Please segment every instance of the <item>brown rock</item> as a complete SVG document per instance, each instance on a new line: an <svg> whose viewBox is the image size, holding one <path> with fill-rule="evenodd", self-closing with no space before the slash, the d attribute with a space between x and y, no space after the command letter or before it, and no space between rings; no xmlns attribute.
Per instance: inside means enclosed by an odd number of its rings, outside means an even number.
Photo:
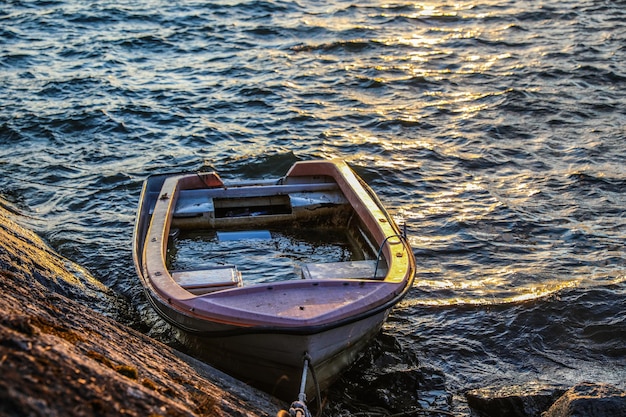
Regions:
<svg viewBox="0 0 626 417"><path fill-rule="evenodd" d="M542 417L626 417L626 391L622 390L610 385L605 384L587 383L581 383L571 388L560 398L556 401Z"/></svg>
<svg viewBox="0 0 626 417"><path fill-rule="evenodd" d="M273 416L284 405L208 366L147 337L93 310L108 311L115 302L114 295L85 271L54 253L34 233L19 227L0 206L0 343L0 416L171 416Z"/></svg>
<svg viewBox="0 0 626 417"><path fill-rule="evenodd" d="M499 387L489 387L472 390L466 393L467 402L470 407L489 417L539 417L543 411L547 410L554 401L565 392L565 388L561 387L550 386L538 383L530 383L522 385Z"/></svg>

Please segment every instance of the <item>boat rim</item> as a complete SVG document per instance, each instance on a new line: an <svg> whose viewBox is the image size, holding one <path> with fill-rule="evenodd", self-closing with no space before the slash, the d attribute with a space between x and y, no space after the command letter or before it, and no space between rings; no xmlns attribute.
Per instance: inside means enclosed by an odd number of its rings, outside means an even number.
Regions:
<svg viewBox="0 0 626 417"><path fill-rule="evenodd" d="M407 240L382 204L378 197L367 183L355 173L356 179L388 220L397 234L387 236L385 241L393 236L399 239L410 257L408 274L408 278L399 283L385 283L391 285L403 284L401 290L384 302L364 311L322 324L304 324L297 326L265 326L261 325L241 326L234 324L228 324L231 328L220 330L203 330L186 325L168 315L167 310L173 310L180 314L191 317L195 317L179 307L172 305L156 291L152 287L144 273L140 259L139 248L145 249L145 241L147 233L143 234L141 243L138 238L141 219L137 216L134 229L133 250L133 256L137 272L142 281L142 285L150 304L158 312L160 317L173 326L191 334L209 337L221 337L256 334L270 334L313 335L354 323L382 313L390 309L403 299L412 287L415 277L416 268L414 256ZM159 173L148 176L144 183L141 195L140 205L138 213L142 211L142 206L148 202L147 195L147 186L150 179L158 177L166 178L179 175L190 175L207 174L211 172L187 171L185 172ZM231 186L235 185L266 184L281 183L285 176L271 180L247 181L239 181L227 184ZM323 281L354 282L354 279L335 279ZM264 286L277 285L281 283L268 283L264 284L255 284L255 286ZM336 164L338 161L324 161ZM345 162L341 161L344 165L348 166ZM228 291L238 291L233 289Z"/></svg>

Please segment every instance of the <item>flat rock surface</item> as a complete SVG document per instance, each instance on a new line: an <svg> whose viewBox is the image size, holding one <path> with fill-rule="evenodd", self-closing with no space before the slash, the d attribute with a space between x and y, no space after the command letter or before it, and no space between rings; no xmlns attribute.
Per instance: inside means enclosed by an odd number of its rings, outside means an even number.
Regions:
<svg viewBox="0 0 626 417"><path fill-rule="evenodd" d="M496 417L500 416L505 417L538 417L557 399L566 391L566 387L557 387L536 383L531 383L523 385L496 387L488 387L467 391L466 396L469 406L491 417Z"/></svg>
<svg viewBox="0 0 626 417"><path fill-rule="evenodd" d="M106 314L116 302L113 294L85 271L55 253L33 233L21 227L0 206L0 349L0 415L5 416L241 416L274 416L284 404L214 369L115 321Z"/></svg>
<svg viewBox="0 0 626 417"><path fill-rule="evenodd" d="M626 416L626 391L622 390L610 385L594 383L581 383L569 389L562 397L558 399L542 417L622 417Z"/></svg>
<svg viewBox="0 0 626 417"><path fill-rule="evenodd" d="M535 383L529 383L522 385L495 387L488 387L467 391L466 396L469 406L481 416L493 417L626 417L626 392L610 385L597 383L581 383L571 388Z"/></svg>

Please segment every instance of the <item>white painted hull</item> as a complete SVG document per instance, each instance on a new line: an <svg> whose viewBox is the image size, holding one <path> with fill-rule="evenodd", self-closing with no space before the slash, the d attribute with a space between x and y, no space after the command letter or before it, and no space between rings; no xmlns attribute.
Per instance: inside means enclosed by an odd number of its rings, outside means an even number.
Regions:
<svg viewBox="0 0 626 417"><path fill-rule="evenodd" d="M310 370L307 377L306 393L309 400L316 397L318 389L324 391L350 365L356 360L359 354L378 333L387 316L386 311L362 321L320 333L309 335L255 334L218 338L195 337L186 332L180 334L181 342L192 349L199 358L236 377L279 398L289 401L297 398L303 367L304 352L309 353L318 386L315 386L315 380Z"/></svg>
<svg viewBox="0 0 626 417"><path fill-rule="evenodd" d="M305 355L309 357L319 388L323 390L356 358L358 354L378 333L390 310L406 293L412 285L415 273L415 261L408 243L378 200L346 164L340 161L313 161L294 165L284 177L274 182L235 184L224 184L216 174L181 174L157 176L145 183L135 227L133 254L138 275L155 310L166 320L180 330L181 339L203 359L241 379L289 401L297 398ZM245 285L235 267L170 272L166 260L172 223L194 230L232 230L243 225L247 228L279 222L309 221L335 212L349 215L355 235L362 236L375 259L371 261L333 262L303 266L303 278L264 284ZM247 208L237 205L243 200L263 203L270 213L250 215ZM315 380L311 374L307 380L307 396L317 395Z"/></svg>

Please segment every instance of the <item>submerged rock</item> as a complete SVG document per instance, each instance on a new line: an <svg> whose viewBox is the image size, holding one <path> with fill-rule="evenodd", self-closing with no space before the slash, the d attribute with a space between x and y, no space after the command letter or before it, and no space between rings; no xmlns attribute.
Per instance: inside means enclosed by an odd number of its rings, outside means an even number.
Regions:
<svg viewBox="0 0 626 417"><path fill-rule="evenodd" d="M566 391L566 387L558 386L553 386L537 383L528 383L530 384L500 387L489 387L472 390L466 393L466 398L469 406L483 415L491 417L540 417L542 413L548 409L552 403L562 395Z"/></svg>
<svg viewBox="0 0 626 417"><path fill-rule="evenodd" d="M561 397L556 401L542 417L622 417L626 416L626 391L622 390L610 385L590 383L581 383L571 388Z"/></svg>
<svg viewBox="0 0 626 417"><path fill-rule="evenodd" d="M411 415L448 416L452 397L445 389L445 378L440 370L420 365L414 353L403 348L394 337L381 333L353 366L329 390L329 404L324 410L323 416L333 417L359 415Z"/></svg>
<svg viewBox="0 0 626 417"><path fill-rule="evenodd" d="M173 416L272 416L285 405L210 367L117 322L108 316L116 302L114 294L83 270L55 253L35 234L17 225L0 206L0 370L0 415L5 416Z"/></svg>

